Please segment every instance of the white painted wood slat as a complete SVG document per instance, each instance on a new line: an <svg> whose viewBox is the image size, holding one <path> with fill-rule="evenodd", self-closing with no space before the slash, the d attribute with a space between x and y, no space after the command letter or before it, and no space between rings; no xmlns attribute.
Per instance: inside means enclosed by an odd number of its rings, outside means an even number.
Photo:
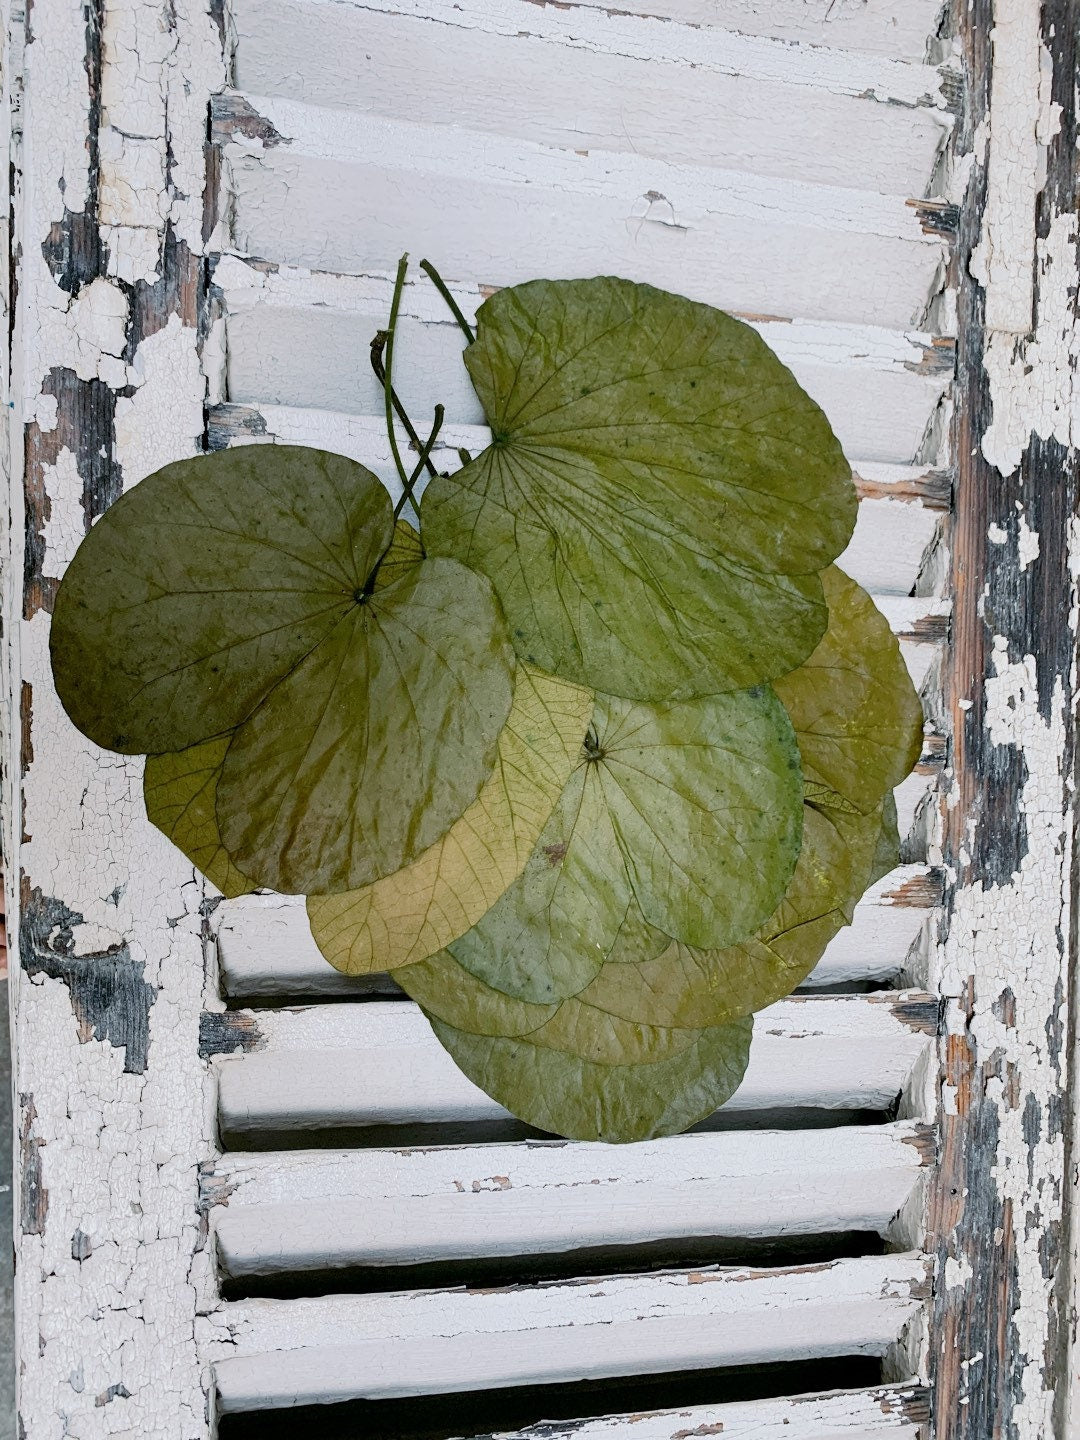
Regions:
<svg viewBox="0 0 1080 1440"><path fill-rule="evenodd" d="M945 251L940 236L925 233L916 207L900 196L623 153L567 151L529 141L298 103L274 97L233 96L220 103L217 130L225 145L234 245L247 254L331 272L392 271L403 247L432 256L448 279L507 285L547 273L570 277L611 272L677 290L730 310L863 324L870 318L887 329L917 329L938 286Z"/></svg>
<svg viewBox="0 0 1080 1440"><path fill-rule="evenodd" d="M546 1421L513 1434L499 1433L483 1440L689 1440L693 1437L722 1435L725 1440L879 1440L880 1436L914 1440L916 1429L929 1418L929 1397L925 1388L909 1385L886 1385L874 1389L776 1398L740 1403L687 1407L683 1409L603 1416L595 1419L560 1422Z"/></svg>
<svg viewBox="0 0 1080 1440"><path fill-rule="evenodd" d="M465 1146L225 1155L210 1178L210 1192L224 1200L210 1213L223 1272L232 1277L347 1266L384 1266L507 1256L537 1255L696 1237L739 1239L862 1231L882 1235L909 1197L934 1150L929 1128L906 1122L830 1130L690 1134L626 1147L541 1141Z"/></svg>
<svg viewBox="0 0 1080 1440"><path fill-rule="evenodd" d="M381 394L368 360L372 336L385 326L391 305L391 281L375 286L367 276L350 288L342 276L327 286L287 271L289 279L229 260L218 265L214 281L223 291L227 312L229 395L235 401L381 416ZM747 318L827 414L848 455L862 462L908 465L916 459L951 376L952 345L928 335L887 330L876 326ZM405 313L395 339L395 385L408 411L419 419L441 401L451 425L482 425L484 416L461 359L463 337L446 312L434 317ZM479 296L475 289L461 296L465 312L474 311Z"/></svg>
<svg viewBox="0 0 1080 1440"><path fill-rule="evenodd" d="M873 52L916 61L924 60L943 14L943 0L858 0L717 0L619 0L615 6L611 0L558 0L559 7L575 12L593 8L645 17L653 16L701 27L713 26L748 34L766 36L782 40ZM540 6L555 0L536 0Z"/></svg>
<svg viewBox="0 0 1080 1440"><path fill-rule="evenodd" d="M265 893L225 902L220 907L218 947L224 993L243 998L278 995L294 997L356 993L362 987L356 979L342 975L328 964L314 944L302 899ZM855 921L834 939L809 983L820 986L859 980L881 981L895 975L939 899L939 879L927 866L901 866L870 889L855 910Z"/></svg>
<svg viewBox="0 0 1080 1440"><path fill-rule="evenodd" d="M602 150L902 195L921 195L951 126L939 73L930 66L728 32L599 11L539 7L530 0L242 0L235 8L237 35L236 84L249 93L348 109L359 114L501 134L577 152Z"/></svg>
<svg viewBox="0 0 1080 1440"><path fill-rule="evenodd" d="M220 1120L229 1133L420 1124L458 1124L507 1119L507 1111L465 1078L435 1038L419 1008L407 1001L377 1001L231 1013L219 1044L244 1048L217 1060ZM866 996L797 996L766 1009L756 1019L749 1066L741 1086L724 1108L726 1114L800 1107L887 1110L894 1102L935 1029L933 1007L924 996Z"/></svg>
<svg viewBox="0 0 1080 1440"><path fill-rule="evenodd" d="M245 1300L226 1305L207 1322L218 1338L209 1338L203 1351L215 1364L219 1401L224 1412L358 1398L377 1399L789 1360L848 1354L882 1355L898 1338L926 1295L926 1260L922 1255L897 1253L779 1270L705 1269L487 1289L461 1289L278 1300Z"/></svg>

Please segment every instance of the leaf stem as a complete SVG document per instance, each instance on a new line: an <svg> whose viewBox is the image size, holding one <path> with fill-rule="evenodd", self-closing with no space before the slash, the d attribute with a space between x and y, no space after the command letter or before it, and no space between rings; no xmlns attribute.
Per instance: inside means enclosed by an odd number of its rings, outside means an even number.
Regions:
<svg viewBox="0 0 1080 1440"><path fill-rule="evenodd" d="M420 457L411 475L403 488L402 494L394 509L394 520L398 519L407 501L411 501L415 512L419 515L419 505L414 494L414 487L422 471L429 463L430 454L441 430L445 415L445 410L443 404L437 404L435 409L433 426L428 438L421 448Z"/></svg>
<svg viewBox="0 0 1080 1440"><path fill-rule="evenodd" d="M471 345L475 340L475 335L463 313L436 269L427 259L420 261L420 269L425 273L435 286L451 311L456 321Z"/></svg>
<svg viewBox="0 0 1080 1440"><path fill-rule="evenodd" d="M402 484L407 489L410 482L400 452L395 431L392 377L394 339L404 284L408 267L408 254L403 254L398 264L389 321L385 337L385 366L383 378L385 418L392 455Z"/></svg>
<svg viewBox="0 0 1080 1440"><path fill-rule="evenodd" d="M422 452L423 444L396 391L391 388L391 397L394 410L414 449ZM387 336L385 331L379 331L373 339L370 347L372 369L381 387L385 382L385 372L383 357ZM429 458L425 462L431 478L436 477L439 473Z"/></svg>

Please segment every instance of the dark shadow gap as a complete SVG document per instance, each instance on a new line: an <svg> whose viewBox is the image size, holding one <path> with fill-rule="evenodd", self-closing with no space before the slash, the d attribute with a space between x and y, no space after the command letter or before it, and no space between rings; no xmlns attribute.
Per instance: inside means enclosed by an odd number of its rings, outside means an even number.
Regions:
<svg viewBox="0 0 1080 1440"><path fill-rule="evenodd" d="M833 1233L746 1238L732 1237L693 1237L660 1239L644 1243L585 1248L562 1252L513 1256L489 1256L416 1264L386 1265L356 1265L222 1277L221 1288L223 1299L264 1298L294 1298L332 1294L353 1294L454 1287L491 1288L543 1284L562 1279L660 1271L675 1268L721 1266L766 1268L828 1263L835 1260L884 1253L885 1243L876 1231L851 1231Z"/></svg>
<svg viewBox="0 0 1080 1440"><path fill-rule="evenodd" d="M219 1140L224 1152L260 1152L320 1149L348 1149L432 1147L518 1141L529 1139L555 1139L559 1138L512 1119L493 1118L482 1122L418 1123L345 1127L232 1130L223 1127ZM689 1133L727 1131L832 1129L841 1127L885 1124L895 1118L895 1105L888 1110L836 1109L801 1107L726 1112L722 1110L692 1128Z"/></svg>
<svg viewBox="0 0 1080 1440"><path fill-rule="evenodd" d="M449 1440L455 1436L491 1440L493 1434L551 1422L582 1420L604 1415L725 1403L879 1385L882 1380L880 1360L870 1356L847 1356L776 1364L694 1371L382 1401L357 1401L221 1416L218 1440L293 1440L310 1425L322 1440Z"/></svg>

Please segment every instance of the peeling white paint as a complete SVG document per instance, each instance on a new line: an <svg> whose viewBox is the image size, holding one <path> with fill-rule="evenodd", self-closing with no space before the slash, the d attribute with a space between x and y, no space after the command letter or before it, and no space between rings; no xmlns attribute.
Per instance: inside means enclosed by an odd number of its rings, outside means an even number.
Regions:
<svg viewBox="0 0 1080 1440"><path fill-rule="evenodd" d="M27 1440L98 1440L127 1434L145 1440L201 1440L209 1434L205 1380L195 1341L196 1314L213 1302L213 1278L196 1208L198 1163L212 1154L213 1091L196 1045L204 979L200 886L185 861L144 818L140 762L99 751L74 731L51 689L46 612L21 622L22 552L4 564L9 720L25 684L33 755L23 785L21 867L34 890L63 904L40 946L62 966L85 958L106 976L128 964L136 997L145 993L149 1034L145 1070L126 1065L142 1042L124 1004L117 1007L116 1034L31 954L11 968L17 1093L26 1096L43 1195L35 1211L18 1215L16 1279L19 1429ZM40 394L51 371L127 393L118 397L113 456L127 484L191 449L200 432L203 392L194 331L174 320L132 349L131 284L158 278L167 218L196 245L201 232L203 143L208 95L224 78L216 27L199 0L106 0L101 88L108 116L100 136L104 184L97 205L110 218L108 274L64 290L48 267L63 255L56 234L89 204L87 22L82 0L50 0L34 7L25 63L24 134L15 212L21 261L16 320L15 429L36 420L46 436L71 421L70 400ZM44 578L61 574L84 529L84 485L76 453L65 445L42 471ZM31 897L31 916L51 914ZM8 919L16 928L20 910L9 902Z"/></svg>

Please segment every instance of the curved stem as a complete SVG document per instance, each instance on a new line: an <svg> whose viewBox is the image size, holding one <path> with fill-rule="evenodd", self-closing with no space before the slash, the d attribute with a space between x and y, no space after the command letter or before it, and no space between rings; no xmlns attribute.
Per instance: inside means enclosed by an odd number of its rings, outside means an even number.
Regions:
<svg viewBox="0 0 1080 1440"><path fill-rule="evenodd" d="M463 313L436 269L427 259L420 261L420 269L426 274L438 290L470 344L474 342L475 335Z"/></svg>
<svg viewBox="0 0 1080 1440"><path fill-rule="evenodd" d="M405 485L401 496L394 510L394 520L398 519L407 501L411 501L416 514L419 515L419 504L414 493L414 487L422 471L429 463L430 454L441 430L445 415L444 405L439 404L435 407L434 422L428 439L421 448L420 457L411 475Z"/></svg>
<svg viewBox="0 0 1080 1440"><path fill-rule="evenodd" d="M371 367L381 387L385 384L386 376L383 357L387 336L386 331L379 331L371 342ZM391 397L394 410L414 449L422 453L423 444L404 407L395 390L391 389ZM425 461L430 477L435 478L439 473L429 458Z"/></svg>
<svg viewBox="0 0 1080 1440"><path fill-rule="evenodd" d="M385 418L392 455L403 486L407 489L409 484L408 477L400 452L395 432L392 378L394 340L398 315L408 266L408 254L403 254L398 264L390 316L385 338L385 367L383 379Z"/></svg>

